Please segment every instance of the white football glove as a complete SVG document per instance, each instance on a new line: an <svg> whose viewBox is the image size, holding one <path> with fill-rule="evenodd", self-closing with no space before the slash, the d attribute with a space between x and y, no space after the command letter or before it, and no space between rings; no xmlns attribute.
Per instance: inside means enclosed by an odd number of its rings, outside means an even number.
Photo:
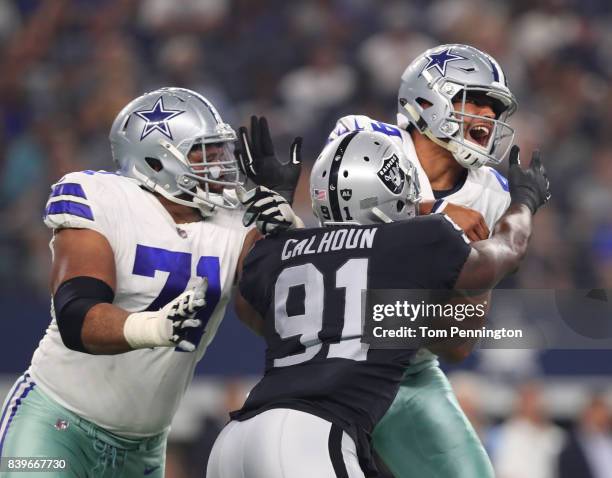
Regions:
<svg viewBox="0 0 612 478"><path fill-rule="evenodd" d="M188 352L194 351L198 345L185 339L186 331L201 326L201 321L195 318L196 313L206 305L205 297L208 281L204 278L201 283L184 292L158 311L149 311L133 313L128 316L124 325L124 336L129 345L135 349L157 347L177 347Z"/></svg>
<svg viewBox="0 0 612 478"><path fill-rule="evenodd" d="M248 227L255 222L258 230L264 235L290 229L303 228L304 224L300 218L296 215L287 201L279 194L263 186L259 186L249 191L240 188L236 189L238 198L243 205L247 206L243 219L243 226Z"/></svg>

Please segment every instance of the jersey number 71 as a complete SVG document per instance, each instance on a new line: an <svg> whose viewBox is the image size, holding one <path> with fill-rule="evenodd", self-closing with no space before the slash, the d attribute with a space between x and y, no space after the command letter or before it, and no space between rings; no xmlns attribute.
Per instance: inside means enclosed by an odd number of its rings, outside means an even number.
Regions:
<svg viewBox="0 0 612 478"><path fill-rule="evenodd" d="M191 277L192 265L192 257L191 253L172 251L138 244L132 273L139 276L154 277L157 271L169 272L166 283L155 300L145 310L157 311L185 291ZM220 269L219 258L215 256L201 256L196 266L196 276L208 278L208 288L206 294L206 306L197 313L196 317L201 320L202 326L189 330L186 339L193 343L198 344L204 332L205 327L219 301L221 294ZM176 351L183 351L175 347Z"/></svg>

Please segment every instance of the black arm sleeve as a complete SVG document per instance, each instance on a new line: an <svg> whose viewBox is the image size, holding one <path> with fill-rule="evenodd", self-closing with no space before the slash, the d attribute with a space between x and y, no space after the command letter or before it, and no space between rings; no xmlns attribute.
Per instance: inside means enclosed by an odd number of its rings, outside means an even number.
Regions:
<svg viewBox="0 0 612 478"><path fill-rule="evenodd" d="M108 284L96 278L84 276L79 276L61 283L53 297L53 304L56 320L63 343L69 349L80 352L88 353L84 346L81 336L82 327L87 313L93 306L99 303L112 303L114 298L114 292Z"/></svg>

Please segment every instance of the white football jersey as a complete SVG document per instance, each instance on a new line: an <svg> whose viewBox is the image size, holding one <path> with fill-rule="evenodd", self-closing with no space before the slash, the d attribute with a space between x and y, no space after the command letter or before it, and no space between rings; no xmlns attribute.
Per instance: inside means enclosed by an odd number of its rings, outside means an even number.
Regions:
<svg viewBox="0 0 612 478"><path fill-rule="evenodd" d="M131 312L159 309L204 276L208 277L207 306L197 314L203 324L201 328L193 330L191 338L198 344L197 351L190 353L167 347L137 350L117 355L93 355L72 351L63 345L51 306L52 321L33 356L30 373L42 390L64 407L114 433L128 437L139 437L157 434L167 429L193 375L194 368L216 333L231 295L239 256L248 230L241 225L242 211L219 209L215 215L202 221L177 225L164 207L154 195L144 190L133 180L113 173L86 171L68 174L54 186L45 213L45 224L50 228L85 228L94 230L105 236L113 250L116 267L116 289L113 304Z"/></svg>
<svg viewBox="0 0 612 478"><path fill-rule="evenodd" d="M465 182L459 189L444 197L446 201L471 208L481 213L490 231L493 231L494 226L504 213L510 204L508 181L497 171L490 167L484 166L477 169L469 169ZM349 132L357 130L376 131L387 135L400 146L417 169L420 184L422 200L435 200L434 194L429 180L419 160L410 134L405 130L394 125L374 120L364 115L348 115L339 119L336 124L328 139L330 141ZM420 349L412 360L412 364L415 368L408 371L409 373L436 359L436 356L426 349Z"/></svg>
<svg viewBox="0 0 612 478"><path fill-rule="evenodd" d="M445 197L446 201L471 208L481 213L491 231L496 223L506 210L510 203L510 198L507 180L498 172L492 168L485 166L478 169L469 169L466 180L462 187ZM405 130L393 125L374 120L364 115L349 115L339 119L334 129L329 136L329 141L349 132L357 130L375 131L384 133L400 146L418 170L422 200L435 200L429 180L418 159L410 134Z"/></svg>

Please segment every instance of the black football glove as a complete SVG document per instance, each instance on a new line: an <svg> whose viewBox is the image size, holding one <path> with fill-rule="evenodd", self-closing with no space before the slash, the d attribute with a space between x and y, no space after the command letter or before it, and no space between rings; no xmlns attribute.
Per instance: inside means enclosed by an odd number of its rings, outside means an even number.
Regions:
<svg viewBox="0 0 612 478"><path fill-rule="evenodd" d="M519 157L520 148L515 145L511 149L509 157L509 174L508 176L511 199L511 204L525 204L533 214L550 199L551 195L550 190L550 184L544 167L541 161L541 157L539 149L533 152L532 159L530 167L525 170L521 169Z"/></svg>
<svg viewBox="0 0 612 478"><path fill-rule="evenodd" d="M293 200L301 170L301 150L302 138L298 137L294 139L290 149L290 158L287 163L283 163L276 157L266 117L251 116L251 133L250 138L246 127L239 128L238 138L239 146L236 153L239 164L243 173L257 185L264 186L279 193L292 205Z"/></svg>

